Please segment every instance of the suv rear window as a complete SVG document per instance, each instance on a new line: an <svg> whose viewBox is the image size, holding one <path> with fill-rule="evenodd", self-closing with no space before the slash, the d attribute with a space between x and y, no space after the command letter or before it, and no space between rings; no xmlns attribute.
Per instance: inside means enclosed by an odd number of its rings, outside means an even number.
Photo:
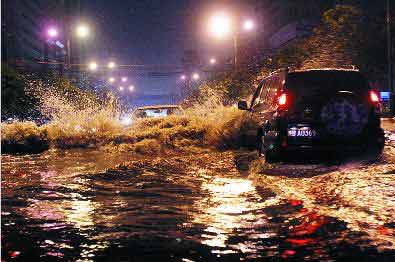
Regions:
<svg viewBox="0 0 395 262"><path fill-rule="evenodd" d="M353 71L307 71L305 72L297 72L289 73L287 79L286 84L286 88L290 90L294 91L305 96L311 94L312 96L325 93L329 93L339 91L350 91L359 93L360 92L365 92L368 87L367 83L363 76L359 72Z"/></svg>

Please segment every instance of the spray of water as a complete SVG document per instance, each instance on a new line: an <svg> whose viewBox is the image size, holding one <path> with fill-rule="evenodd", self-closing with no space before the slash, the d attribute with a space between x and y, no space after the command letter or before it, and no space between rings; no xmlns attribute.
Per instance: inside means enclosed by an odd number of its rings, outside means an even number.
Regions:
<svg viewBox="0 0 395 262"><path fill-rule="evenodd" d="M53 142L55 146L61 147L84 146L92 144L97 144L108 140L121 132L121 125L119 121L120 109L119 104L114 96L109 93L102 95L101 100L97 95L92 92L82 90L73 86L65 80L61 79L56 79L47 82L40 80L28 75L25 80L26 84L26 93L37 99L37 105L43 118L50 120L44 125L38 126L32 122L16 122L9 124L2 124L2 143L7 144L27 144L33 137L37 140Z"/></svg>
<svg viewBox="0 0 395 262"><path fill-rule="evenodd" d="M192 147L209 147L224 148L233 146L238 144L240 133L244 126L243 113L232 107L224 107L214 99L188 109L183 116L173 116L164 118L135 120L130 126L124 126L120 120L122 110L114 96L108 94L99 98L89 92L84 92L64 82L47 83L36 80L29 82L27 91L38 99L41 113L51 121L39 127L31 122L17 122L10 124L2 124L2 144L11 147L16 144L28 147L36 147L38 143L46 143L55 148L60 148L102 146L110 150L117 150L151 154L174 150L181 150ZM29 143L32 139L35 143Z"/></svg>

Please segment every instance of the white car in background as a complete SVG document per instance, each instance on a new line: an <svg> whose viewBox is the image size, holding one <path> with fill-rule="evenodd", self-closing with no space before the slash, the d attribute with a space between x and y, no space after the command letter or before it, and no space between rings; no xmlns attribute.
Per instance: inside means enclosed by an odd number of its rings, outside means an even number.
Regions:
<svg viewBox="0 0 395 262"><path fill-rule="evenodd" d="M179 115L183 114L183 111L181 107L177 105L157 105L153 106L149 106L139 107L135 109L132 115L132 118L151 118L166 117L170 115Z"/></svg>
<svg viewBox="0 0 395 262"><path fill-rule="evenodd" d="M166 117L172 115L182 115L183 113L183 109L178 105L155 105L153 106L147 106L139 107L134 110L131 115L127 115L121 118L121 123L126 126L131 124L135 119L152 118L157 118Z"/></svg>

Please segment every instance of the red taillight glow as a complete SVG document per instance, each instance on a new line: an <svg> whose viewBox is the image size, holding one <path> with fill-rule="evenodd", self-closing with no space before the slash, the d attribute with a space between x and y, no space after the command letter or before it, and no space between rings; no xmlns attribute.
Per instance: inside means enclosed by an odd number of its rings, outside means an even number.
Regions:
<svg viewBox="0 0 395 262"><path fill-rule="evenodd" d="M372 103L376 103L380 102L379 96L378 95L375 91L371 90L369 93L369 98Z"/></svg>
<svg viewBox="0 0 395 262"><path fill-rule="evenodd" d="M278 105L281 106L285 106L287 103L287 95L288 94L284 93L283 94L282 93L278 99Z"/></svg>

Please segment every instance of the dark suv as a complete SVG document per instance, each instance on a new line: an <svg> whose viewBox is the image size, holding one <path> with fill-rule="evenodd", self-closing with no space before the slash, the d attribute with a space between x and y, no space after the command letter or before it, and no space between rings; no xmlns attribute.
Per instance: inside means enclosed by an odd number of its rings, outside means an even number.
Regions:
<svg viewBox="0 0 395 262"><path fill-rule="evenodd" d="M249 104L245 101L240 101L238 105L239 109L250 111L249 117L257 124L254 133L259 151L270 162L280 159L284 154L291 155L301 151L316 152L316 151L338 153L350 151L354 152L359 149L372 151L376 154L380 154L384 146L384 133L380 126L380 100L376 91L370 89L368 83L360 72L356 70L333 69L299 71L279 70L262 80L258 86Z"/></svg>

